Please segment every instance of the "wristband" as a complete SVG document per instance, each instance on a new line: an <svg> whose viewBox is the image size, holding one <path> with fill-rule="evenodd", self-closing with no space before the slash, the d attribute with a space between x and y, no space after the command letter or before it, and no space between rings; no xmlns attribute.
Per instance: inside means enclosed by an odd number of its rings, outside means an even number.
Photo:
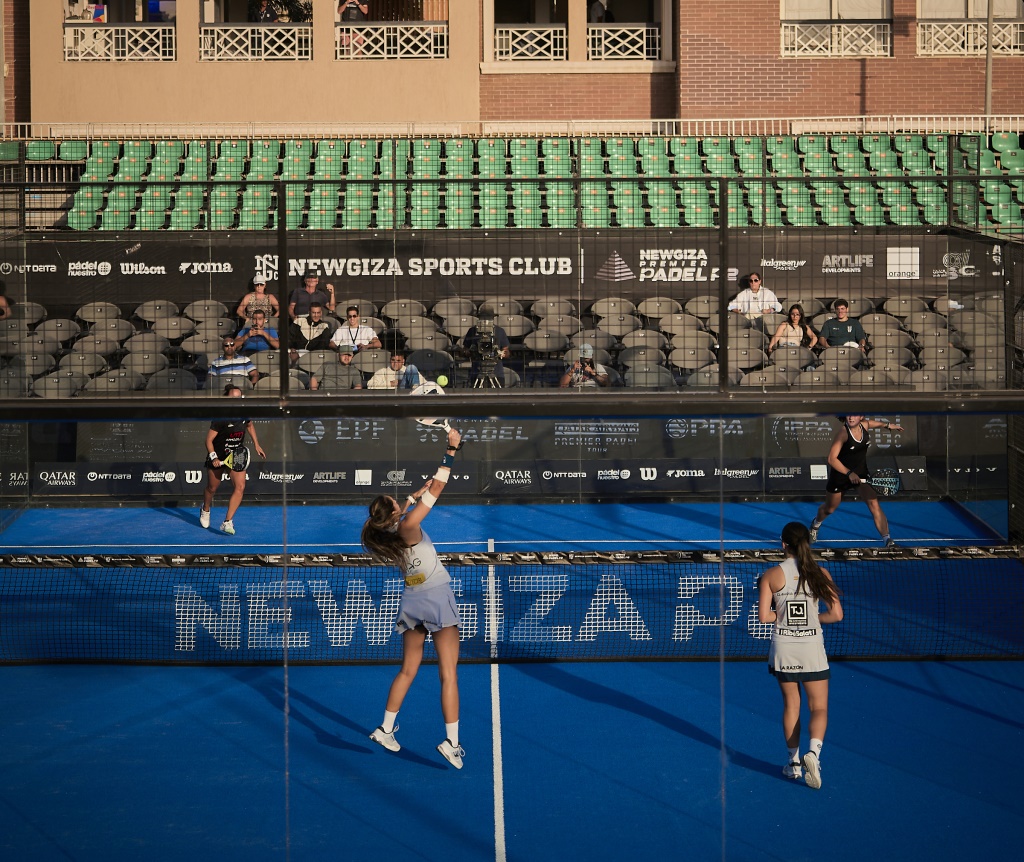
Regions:
<svg viewBox="0 0 1024 862"><path fill-rule="evenodd" d="M427 491L422 494L420 498L420 502L424 504L428 509L433 507L437 500L437 497L432 494L428 491Z"/></svg>
<svg viewBox="0 0 1024 862"><path fill-rule="evenodd" d="M208 455L208 460L211 462L217 460L217 456L216 452L210 452Z"/></svg>
<svg viewBox="0 0 1024 862"><path fill-rule="evenodd" d="M442 483L447 483L450 475L450 468L446 466L437 467L437 470L432 478Z"/></svg>
<svg viewBox="0 0 1024 862"><path fill-rule="evenodd" d="M411 494L407 496L407 505L415 506L418 501L414 495Z"/></svg>
<svg viewBox="0 0 1024 862"><path fill-rule="evenodd" d="M446 452L442 459L441 466L451 468L454 464L454 456Z"/></svg>

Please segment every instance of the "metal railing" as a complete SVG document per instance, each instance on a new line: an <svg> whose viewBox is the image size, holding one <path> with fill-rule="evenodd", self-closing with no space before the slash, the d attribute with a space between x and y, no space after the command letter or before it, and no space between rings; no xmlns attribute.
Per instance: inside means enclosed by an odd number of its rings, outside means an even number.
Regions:
<svg viewBox="0 0 1024 862"><path fill-rule="evenodd" d="M568 31L566 25L528 26L496 26L494 36L494 60L499 61L565 61L568 57Z"/></svg>
<svg viewBox="0 0 1024 862"><path fill-rule="evenodd" d="M443 59L448 57L449 35L448 21L416 21L406 22L340 24L335 27L335 60Z"/></svg>
<svg viewBox="0 0 1024 862"><path fill-rule="evenodd" d="M64 25L64 60L69 61L155 61L162 62L175 61L177 57L176 28L165 24L143 24L121 25L71 23Z"/></svg>
<svg viewBox="0 0 1024 862"><path fill-rule="evenodd" d="M841 21L832 19L812 21L781 21L781 56L786 57L883 57L891 55L892 37L892 24L888 21Z"/></svg>
<svg viewBox="0 0 1024 862"><path fill-rule="evenodd" d="M988 30L986 21L957 20L928 21L918 20L917 25L917 51L919 56L971 56L984 55L986 51ZM1024 19L1004 20L993 22L992 43L993 52L1002 55L1024 55Z"/></svg>
<svg viewBox="0 0 1024 862"><path fill-rule="evenodd" d="M661 34L660 25L653 23L621 24L587 25L588 60L593 61L626 60L644 60L649 61L661 59Z"/></svg>
<svg viewBox="0 0 1024 862"><path fill-rule="evenodd" d="M248 25L222 24L203 25L200 30L200 59L204 61L299 60L312 60L312 25L307 23L290 24L252 24Z"/></svg>

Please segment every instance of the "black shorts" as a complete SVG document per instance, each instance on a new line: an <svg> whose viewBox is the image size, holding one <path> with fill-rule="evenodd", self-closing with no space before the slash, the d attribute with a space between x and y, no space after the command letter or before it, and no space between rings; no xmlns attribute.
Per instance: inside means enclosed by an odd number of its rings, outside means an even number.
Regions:
<svg viewBox="0 0 1024 862"><path fill-rule="evenodd" d="M776 679L782 682L795 682L799 683L809 681L830 680L830 669L827 668L821 671L807 672L793 672L777 671L769 664L768 669L770 674L776 677Z"/></svg>
<svg viewBox="0 0 1024 862"><path fill-rule="evenodd" d="M844 494L852 489L875 495L874 490L871 485L867 484L867 480L871 477L869 474L859 476L863 480L860 485L856 485L847 478L847 476L836 471L830 471L829 477L826 488L827 492L831 494L837 493Z"/></svg>

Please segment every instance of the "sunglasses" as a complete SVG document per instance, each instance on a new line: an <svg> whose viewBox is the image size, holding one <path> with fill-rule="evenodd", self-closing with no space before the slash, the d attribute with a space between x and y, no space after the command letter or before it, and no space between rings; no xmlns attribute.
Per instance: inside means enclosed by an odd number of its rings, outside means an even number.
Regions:
<svg viewBox="0 0 1024 862"><path fill-rule="evenodd" d="M752 278L749 280L753 283L760 283L761 279L757 278Z"/></svg>
<svg viewBox="0 0 1024 862"><path fill-rule="evenodd" d="M359 316L359 314L348 314L347 317L349 319L357 319Z"/></svg>

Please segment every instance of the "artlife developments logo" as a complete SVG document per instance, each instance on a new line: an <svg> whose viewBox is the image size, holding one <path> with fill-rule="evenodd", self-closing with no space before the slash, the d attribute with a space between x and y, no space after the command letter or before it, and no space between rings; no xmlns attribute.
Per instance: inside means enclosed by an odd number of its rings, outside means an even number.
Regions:
<svg viewBox="0 0 1024 862"><path fill-rule="evenodd" d="M832 254L824 254L820 271L824 274L836 274L861 273L866 269L873 269L874 263L874 254L857 254L836 253Z"/></svg>

